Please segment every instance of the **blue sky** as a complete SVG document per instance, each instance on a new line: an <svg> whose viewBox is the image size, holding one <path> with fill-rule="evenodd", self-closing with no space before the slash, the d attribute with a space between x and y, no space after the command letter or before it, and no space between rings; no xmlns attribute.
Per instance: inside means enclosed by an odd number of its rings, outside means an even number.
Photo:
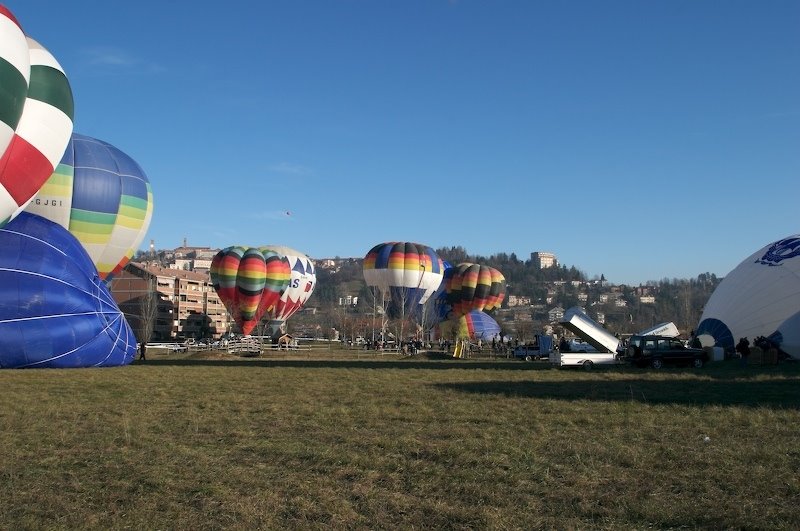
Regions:
<svg viewBox="0 0 800 531"><path fill-rule="evenodd" d="M460 245L473 254L515 253L524 260L534 251L553 251L562 263L620 284L689 277L708 271L722 276L765 243L800 232L797 203L800 190L800 2L788 1L408 1L207 1L5 0L28 34L52 51L67 73L76 99L75 131L112 143L141 163L153 186L156 209L144 246L153 238L158 249L188 244L210 246L279 244L293 247L315 258L360 256L382 241L413 241L437 247Z"/></svg>

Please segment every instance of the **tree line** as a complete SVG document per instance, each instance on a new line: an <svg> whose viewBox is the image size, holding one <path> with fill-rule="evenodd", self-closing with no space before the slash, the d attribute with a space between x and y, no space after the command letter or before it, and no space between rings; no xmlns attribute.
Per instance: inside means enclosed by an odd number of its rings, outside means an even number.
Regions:
<svg viewBox="0 0 800 531"><path fill-rule="evenodd" d="M454 265L463 262L471 262L491 266L502 272L507 282L507 293L532 299L530 311L533 329L540 329L548 323L548 309L559 306L565 309L577 305L585 307L593 318L599 311L605 318L604 327L614 332L631 333L665 321L672 321L686 333L698 324L704 306L721 279L711 273L702 273L691 279L666 278L636 286L619 285L612 288L617 297L627 302L625 306L619 306L614 298L601 302L601 295L612 290L603 277L589 280L584 272L574 266L561 265L540 269L530 260L521 260L513 253L499 253L491 256L471 255L461 245L436 249L437 255ZM367 314L372 309L367 303L372 296L363 279L363 260L359 258L337 259L338 269L332 270L318 268L317 283L311 304L323 312L338 306L340 298L358 295L360 303L351 310ZM641 303L640 296L644 293L654 295L654 303ZM514 327L508 316L503 316L503 329ZM581 292L588 297L586 301L580 300ZM581 282L579 286L574 285L574 281Z"/></svg>

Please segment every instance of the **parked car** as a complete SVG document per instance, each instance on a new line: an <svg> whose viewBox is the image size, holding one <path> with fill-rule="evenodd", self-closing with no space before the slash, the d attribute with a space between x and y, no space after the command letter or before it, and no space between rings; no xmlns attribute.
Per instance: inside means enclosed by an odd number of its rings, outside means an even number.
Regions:
<svg viewBox="0 0 800 531"><path fill-rule="evenodd" d="M635 335L630 338L626 351L626 358L633 364L639 367L649 366L656 369L660 369L665 365L688 365L695 368L701 368L708 360L708 354L702 349L687 347L683 340L673 337L641 335Z"/></svg>

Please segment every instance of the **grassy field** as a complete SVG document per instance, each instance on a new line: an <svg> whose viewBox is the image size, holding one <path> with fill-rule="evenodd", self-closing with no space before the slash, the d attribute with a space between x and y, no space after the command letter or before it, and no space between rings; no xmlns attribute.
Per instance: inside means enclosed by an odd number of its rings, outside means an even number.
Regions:
<svg viewBox="0 0 800 531"><path fill-rule="evenodd" d="M799 364L743 368L729 361L702 369L640 370L626 367L590 372L552 369L546 364L499 360L405 359L331 353L294 360L154 359L117 369L0 371L0 529L189 529L468 528L489 529L800 528L800 369Z"/></svg>

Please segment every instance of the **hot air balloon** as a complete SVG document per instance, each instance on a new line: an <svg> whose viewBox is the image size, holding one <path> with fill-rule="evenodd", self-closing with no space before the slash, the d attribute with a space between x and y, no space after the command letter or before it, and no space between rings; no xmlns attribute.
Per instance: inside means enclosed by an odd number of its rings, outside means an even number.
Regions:
<svg viewBox="0 0 800 531"><path fill-rule="evenodd" d="M704 309L696 334L704 346L717 346L732 351L739 338L746 337L752 342L757 336L772 337L787 354L800 359L800 348L792 348L793 339L787 342L780 338L789 338L792 334L777 333L788 330L792 317L800 311L800 235L793 235L766 245L745 259L725 277L712 294Z"/></svg>
<svg viewBox="0 0 800 531"><path fill-rule="evenodd" d="M29 78L21 114L10 142L0 158L0 226L18 214L37 192L53 172L63 154L72 131L73 119L73 99L70 85L60 65L48 51L32 38L25 40L28 57Z"/></svg>
<svg viewBox="0 0 800 531"><path fill-rule="evenodd" d="M773 345L778 345L783 352L795 359L800 359L800 310L781 324L774 333L770 334L767 339L769 339Z"/></svg>
<svg viewBox="0 0 800 531"><path fill-rule="evenodd" d="M73 133L63 157L56 170L27 207L26 211L45 217L68 229L84 246L95 264L102 279L108 280L126 265L146 234L152 217L153 199L150 183L142 168L126 154L108 143L86 136Z"/></svg>
<svg viewBox="0 0 800 531"><path fill-rule="evenodd" d="M276 252L263 248L232 246L222 250L213 258L210 270L212 284L223 303L244 334L249 335L267 311L273 310L288 287L291 274L289 260Z"/></svg>
<svg viewBox="0 0 800 531"><path fill-rule="evenodd" d="M432 313L436 321L439 322L446 320L452 314L453 310L452 305L447 301L446 283L444 279L446 278L448 269L452 268L452 265L447 261L443 260L443 277L439 286L431 297L433 304L433 311Z"/></svg>
<svg viewBox="0 0 800 531"><path fill-rule="evenodd" d="M22 213L0 230L0 359L0 368L46 367L61 368L126 365L132 361L136 351L136 340L133 332L86 252L75 238L59 225L35 215Z"/></svg>
<svg viewBox="0 0 800 531"><path fill-rule="evenodd" d="M500 271L492 267L471 263L462 263L447 270L444 281L447 300L452 307L455 316L465 315L473 310L490 311L500 307L505 294L505 279Z"/></svg>
<svg viewBox="0 0 800 531"><path fill-rule="evenodd" d="M312 294L316 284L316 275L314 263L304 254L289 247L277 245L268 245L261 248L273 252L286 258L289 264L291 275L288 286L278 301L266 314L269 318L269 324L272 336L278 337L285 328L285 323L292 315L302 308Z"/></svg>
<svg viewBox="0 0 800 531"><path fill-rule="evenodd" d="M433 249L425 245L409 242L386 242L374 246L364 258L363 269L366 284L379 292L385 300L390 300L388 311L391 317L415 316L421 307L436 291L442 281L444 270L444 264Z"/></svg>
<svg viewBox="0 0 800 531"><path fill-rule="evenodd" d="M0 155L4 154L12 140L22 115L27 94L30 75L30 55L27 41L19 23L10 11L4 6L0 4L0 57L1 63L5 65L3 75L0 82ZM16 209L16 203L4 187L0 187L0 203L3 213L9 212L0 216L0 222L3 222L8 215Z"/></svg>

